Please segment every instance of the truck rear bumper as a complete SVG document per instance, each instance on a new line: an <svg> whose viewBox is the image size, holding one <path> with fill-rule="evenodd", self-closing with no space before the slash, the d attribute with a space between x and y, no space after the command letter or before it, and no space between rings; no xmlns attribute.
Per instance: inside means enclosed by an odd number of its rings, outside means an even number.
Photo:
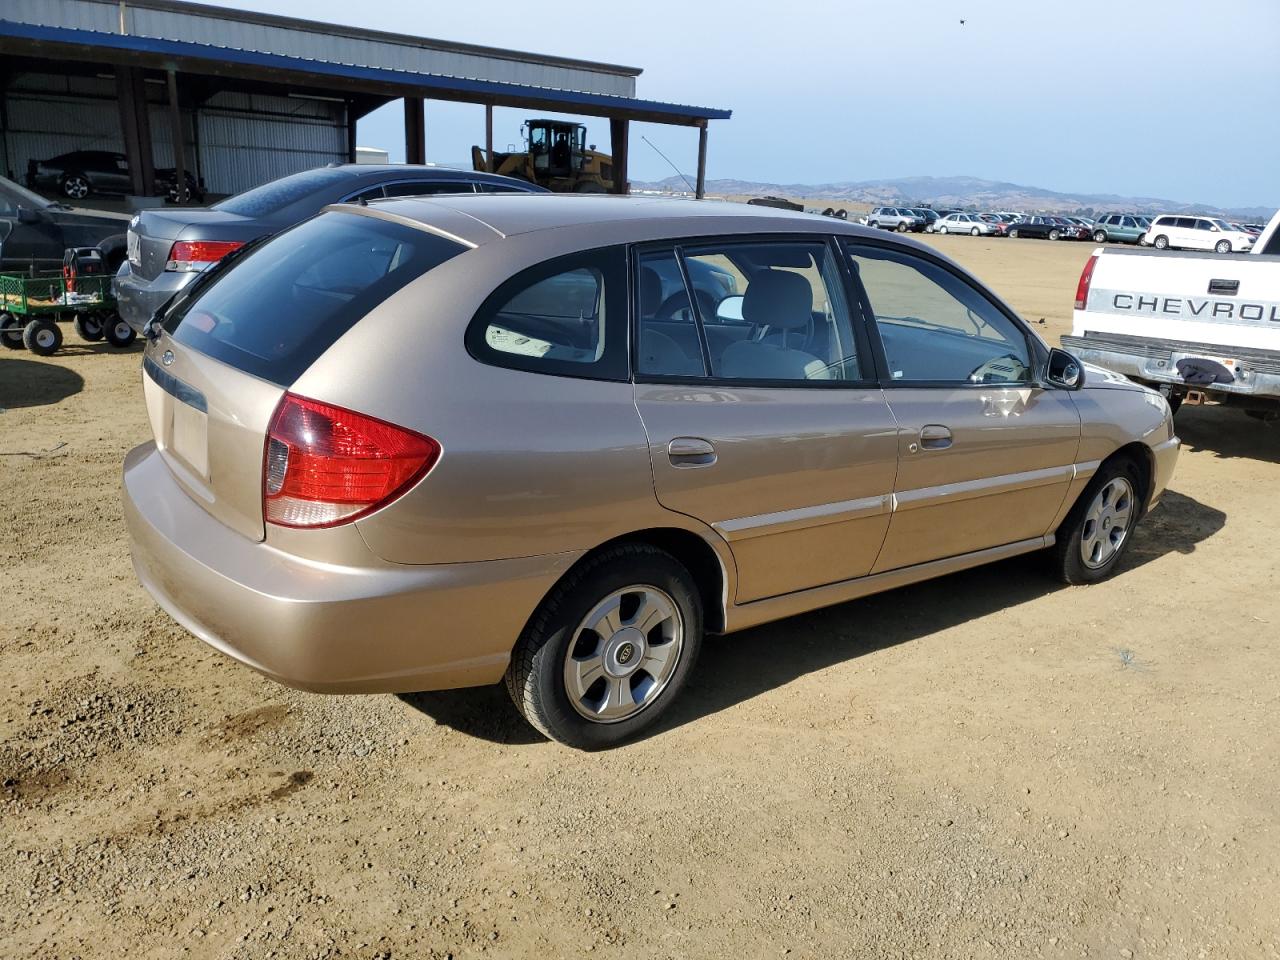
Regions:
<svg viewBox="0 0 1280 960"><path fill-rule="evenodd" d="M1233 395L1244 398L1264 398L1280 402L1280 355L1273 351L1213 344L1150 339L1113 334L1095 334L1087 332L1084 336L1067 336L1062 338L1062 347L1084 361L1098 365L1143 382L1220 395L1224 399ZM1177 361L1184 358L1227 359L1234 361L1236 379L1233 383L1189 384L1178 374Z"/></svg>

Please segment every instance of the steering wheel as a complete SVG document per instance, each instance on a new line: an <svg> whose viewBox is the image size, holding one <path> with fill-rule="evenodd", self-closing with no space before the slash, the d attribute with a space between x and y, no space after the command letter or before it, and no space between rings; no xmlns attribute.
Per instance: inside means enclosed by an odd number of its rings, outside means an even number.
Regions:
<svg viewBox="0 0 1280 960"><path fill-rule="evenodd" d="M665 299L656 311L654 319L667 321L676 319L677 312L691 308L685 291L681 290ZM706 322L716 322L716 311L719 303L712 294L705 290L694 288L699 310Z"/></svg>

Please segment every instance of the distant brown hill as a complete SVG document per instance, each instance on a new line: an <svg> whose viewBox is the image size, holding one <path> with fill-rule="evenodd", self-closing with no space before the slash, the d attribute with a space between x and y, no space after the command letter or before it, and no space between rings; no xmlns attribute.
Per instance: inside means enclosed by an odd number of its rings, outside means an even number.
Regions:
<svg viewBox="0 0 1280 960"><path fill-rule="evenodd" d="M838 182L815 184L785 184L733 179L707 180L708 193L724 195L769 195L863 203L875 205L897 204L1063 212L1088 209L1100 212L1186 212L1222 214L1237 219L1261 219L1273 215L1275 208L1262 206L1227 208L1208 203L1109 194L1067 193L1029 186L965 176L951 177L912 177L854 182ZM683 191L689 189L683 178L673 176L654 183L633 182L633 188Z"/></svg>

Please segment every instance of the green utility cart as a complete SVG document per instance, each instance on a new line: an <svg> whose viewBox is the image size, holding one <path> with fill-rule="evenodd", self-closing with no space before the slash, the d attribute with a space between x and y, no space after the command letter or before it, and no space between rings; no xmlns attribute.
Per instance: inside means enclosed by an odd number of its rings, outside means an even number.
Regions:
<svg viewBox="0 0 1280 960"><path fill-rule="evenodd" d="M106 340L115 347L126 347L134 341L137 333L117 315L111 275L82 275L69 278L61 271L30 275L0 274L0 344L9 349L26 349L45 357L56 352L64 341L59 322L72 322L77 333L86 341Z"/></svg>

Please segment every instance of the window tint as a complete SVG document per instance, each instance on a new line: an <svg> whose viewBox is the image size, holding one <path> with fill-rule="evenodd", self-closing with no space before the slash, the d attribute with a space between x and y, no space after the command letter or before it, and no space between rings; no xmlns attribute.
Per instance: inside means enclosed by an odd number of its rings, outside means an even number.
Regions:
<svg viewBox="0 0 1280 960"><path fill-rule="evenodd" d="M644 252L637 257L637 298L638 340L636 352L637 373L662 376L699 376L705 373L700 331L687 289L674 250ZM714 315L722 297L714 292L700 290L698 294L708 309L708 316Z"/></svg>
<svg viewBox="0 0 1280 960"><path fill-rule="evenodd" d="M322 353L372 309L414 279L465 250L464 246L434 234L367 216L331 211L275 236L226 268L190 299L177 302L163 326L179 342L255 376L287 387Z"/></svg>
<svg viewBox="0 0 1280 960"><path fill-rule="evenodd" d="M347 202L358 202L374 200L383 198L384 194L382 185L377 185L366 189L348 198Z"/></svg>
<svg viewBox="0 0 1280 960"><path fill-rule="evenodd" d="M627 375L625 332L625 253L621 247L558 258L525 271L500 286L484 304L467 333L468 349L479 359L486 362L539 372L604 379L625 379Z"/></svg>
<svg viewBox="0 0 1280 960"><path fill-rule="evenodd" d="M448 194L465 194L474 192L472 185L468 182L432 180L421 180L390 183L384 184L385 196L390 197L403 197Z"/></svg>
<svg viewBox="0 0 1280 960"><path fill-rule="evenodd" d="M529 193L530 191L514 185L488 182L478 182L476 185L481 193Z"/></svg>
<svg viewBox="0 0 1280 960"><path fill-rule="evenodd" d="M663 265L675 262L671 252L640 257L638 372L692 377L709 371L712 378L764 382L855 381L863 379L846 294L836 261L827 243L820 241L778 241L711 244L686 247L679 251L694 292L694 325L680 321L679 308L688 309L689 294L676 291L650 312L655 296L654 275L662 276Z"/></svg>
<svg viewBox="0 0 1280 960"><path fill-rule="evenodd" d="M1032 380L1032 363L1028 340L1020 328L974 288L938 264L904 253L886 249L849 245L850 259L873 311L892 379L903 381L935 381L981 383L1023 383Z"/></svg>

